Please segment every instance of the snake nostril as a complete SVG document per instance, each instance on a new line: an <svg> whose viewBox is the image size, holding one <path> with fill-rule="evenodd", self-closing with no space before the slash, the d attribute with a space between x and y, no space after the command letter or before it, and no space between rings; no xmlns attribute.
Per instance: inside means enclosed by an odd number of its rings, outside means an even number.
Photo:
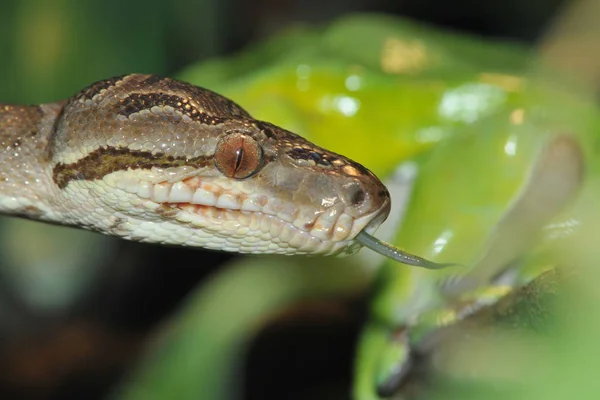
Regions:
<svg viewBox="0 0 600 400"><path fill-rule="evenodd" d="M363 189L358 188L353 194L351 197L351 202L353 206L359 206L365 201L366 195Z"/></svg>

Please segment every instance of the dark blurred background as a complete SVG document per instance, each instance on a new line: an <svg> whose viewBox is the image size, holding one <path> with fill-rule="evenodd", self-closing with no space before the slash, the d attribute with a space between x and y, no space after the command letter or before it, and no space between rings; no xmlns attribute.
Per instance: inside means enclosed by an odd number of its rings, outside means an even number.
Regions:
<svg viewBox="0 0 600 400"><path fill-rule="evenodd" d="M1 88L4 101L43 101L70 95L72 91L107 76L135 71L174 74L190 64L207 58L231 53L293 24L302 23L323 23L350 12L378 12L405 16L436 25L482 36L511 39L533 43L556 14L564 0L482 2L474 0L457 0L449 2L438 0L365 1L359 0L322 2L317 0L299 1L202 1L180 0L169 2L135 0L124 3L117 0L98 2L77 2L73 0L7 0L2 4L0 52L3 60L0 71L6 77Z"/></svg>
<svg viewBox="0 0 600 400"><path fill-rule="evenodd" d="M86 2L71 0L4 0L0 8L0 98L1 102L40 103L64 98L98 79L131 72L148 72L173 76L187 66L212 57L232 54L291 25L324 23L351 12L377 12L405 16L437 26L482 36L509 39L534 45L566 1L546 0L485 2L477 0L336 0L330 1L267 0L247 1L225 0L177 0L173 1L145 0ZM2 218L0 224L0 398L102 398L135 362L153 329L170 315L191 290L216 271L232 255L132 243L81 232ZM327 398L346 398L355 339L361 323L363 296L320 305L311 303L297 306L268 321L249 352L246 373L246 399L277 399L291 387L302 388L296 398L308 398L310 393L331 393Z"/></svg>

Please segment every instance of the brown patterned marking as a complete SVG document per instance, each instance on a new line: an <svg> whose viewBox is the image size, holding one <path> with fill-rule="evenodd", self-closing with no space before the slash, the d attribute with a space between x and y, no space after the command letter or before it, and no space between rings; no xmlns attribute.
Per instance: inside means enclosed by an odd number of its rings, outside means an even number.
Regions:
<svg viewBox="0 0 600 400"><path fill-rule="evenodd" d="M160 76L154 75L150 75L150 76L141 82L140 86L149 86L154 85L161 82L165 80L165 78Z"/></svg>
<svg viewBox="0 0 600 400"><path fill-rule="evenodd" d="M368 169L361 164L359 163L353 162L352 165L355 168L364 176L371 176L376 178L376 176Z"/></svg>
<svg viewBox="0 0 600 400"><path fill-rule="evenodd" d="M305 148L301 147L294 147L286 153L292 158L297 159L312 160L315 164L326 167L330 167L331 165L330 157L326 154L320 153L312 149Z"/></svg>
<svg viewBox="0 0 600 400"><path fill-rule="evenodd" d="M256 123L256 127L262 131L268 139L269 138L275 138L276 136L274 132L273 133L273 129L281 129L269 123L262 121L257 121Z"/></svg>
<svg viewBox="0 0 600 400"><path fill-rule="evenodd" d="M212 116L202 112L190 104L189 99L174 95L169 95L162 93L150 93L148 94L134 93L129 96L121 100L116 107L116 111L120 114L127 117L143 110L149 110L153 107L161 107L170 106L178 112L187 116L196 121L209 125L219 125L230 118L224 118Z"/></svg>
<svg viewBox="0 0 600 400"><path fill-rule="evenodd" d="M189 159L182 157L167 156L161 153L155 154L145 151L137 151L121 148L108 147L97 149L75 163L67 164L60 163L55 166L53 170L53 180L61 189L67 186L68 183L73 180L91 180L100 179L109 174L116 171L132 169L151 169L152 167L163 168L186 166L191 166L197 168L204 167L212 163L212 156L201 156Z"/></svg>
<svg viewBox="0 0 600 400"><path fill-rule="evenodd" d="M102 91L114 86L115 86L128 75L117 76L96 82L78 92L75 96L76 99L85 99L83 100L91 99L95 96L101 93Z"/></svg>
<svg viewBox="0 0 600 400"><path fill-rule="evenodd" d="M360 173L357 168L356 168L353 166L348 164L343 167L342 166L342 171L348 175L353 176L359 176L360 174Z"/></svg>
<svg viewBox="0 0 600 400"><path fill-rule="evenodd" d="M195 86L182 81L176 80L169 78L164 78L161 82L164 88L176 92L185 94L188 97L196 99L201 104L202 104L205 111L210 114L230 117L247 118L251 118L248 112L243 109L243 108L233 101L207 89Z"/></svg>

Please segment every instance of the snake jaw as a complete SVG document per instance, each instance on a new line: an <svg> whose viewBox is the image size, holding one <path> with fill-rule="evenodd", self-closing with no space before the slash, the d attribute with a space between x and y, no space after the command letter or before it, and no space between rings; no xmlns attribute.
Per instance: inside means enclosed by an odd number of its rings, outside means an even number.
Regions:
<svg viewBox="0 0 600 400"><path fill-rule="evenodd" d="M389 200L384 199L382 205L374 211L364 203L358 208L344 200L341 194L325 207L316 202L312 204L298 203L293 196L273 195L261 189L259 184L251 180L235 181L218 176L200 175L185 171L180 181L174 181L172 171L155 169L147 171L119 171L105 176L101 182L114 189L134 198L124 202L121 196L117 196L118 201L113 201L108 197L104 200L106 207L121 213L130 213L134 220L144 208L146 213L154 212L159 217L156 223L176 224L181 232L178 239L155 239L148 237L145 241L172 242L179 239L179 244L247 253L312 254L350 254L358 250L353 238L364 228L373 231L385 218L389 210ZM140 234L119 232L120 236L140 238ZM132 213L123 206L127 204L137 204L137 209ZM75 182L68 186L72 188L80 184ZM371 201L370 195L366 195L367 201Z"/></svg>

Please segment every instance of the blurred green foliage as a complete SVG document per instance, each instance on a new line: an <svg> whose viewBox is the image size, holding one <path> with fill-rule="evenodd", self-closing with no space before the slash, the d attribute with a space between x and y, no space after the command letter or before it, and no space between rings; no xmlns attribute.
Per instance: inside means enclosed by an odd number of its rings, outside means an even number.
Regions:
<svg viewBox="0 0 600 400"><path fill-rule="evenodd" d="M133 71L164 73L166 68L165 40L166 36L165 21L162 16L168 10L167 3L155 3L149 8L146 1L135 0L126 2L111 0L104 2L82 2L71 0L23 0L4 2L0 20L0 51L2 55L0 75L12 78L4 80L0 93L5 102L49 102L72 95L74 91L86 86L95 80Z"/></svg>

